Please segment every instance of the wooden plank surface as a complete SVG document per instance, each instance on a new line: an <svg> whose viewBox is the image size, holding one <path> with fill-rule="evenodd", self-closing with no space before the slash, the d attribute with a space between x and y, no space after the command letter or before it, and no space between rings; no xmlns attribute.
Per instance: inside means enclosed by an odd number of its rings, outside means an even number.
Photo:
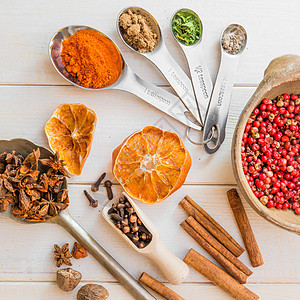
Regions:
<svg viewBox="0 0 300 300"><path fill-rule="evenodd" d="M72 299L76 299L77 292L82 285L81 283L74 291L68 293L64 293L59 290L55 283L51 282L35 283L37 282L27 283L18 282L16 283L0 283L0 299L5 300L9 299L20 300L28 299L35 300ZM186 299L192 300L207 299L211 299L213 294L213 300L228 300L233 299L220 289L212 284L182 284L178 286L167 284L167 286L173 289L177 293ZM299 285L287 284L248 284L245 286L262 297L261 299L281 300L286 299L299 299L300 287ZM110 299L132 300L132 298L124 288L118 284L112 283L99 283L109 290ZM163 298L153 293L157 299L162 300Z"/></svg>
<svg viewBox="0 0 300 300"><path fill-rule="evenodd" d="M53 246L56 242L61 246L68 241L73 246L74 239L62 228L54 224L42 224L24 225L0 218L0 228L6 228L0 235L6 243L1 246L1 256L6 258L0 260L0 281L52 281L57 269L53 261ZM193 248L208 258L212 259L192 238L188 236L179 225L188 215L178 206L178 202L187 194L205 209L243 246L243 243L226 197L226 191L232 187L225 186L201 186L189 185L182 188L165 201L151 206L137 203L158 228L163 242L174 254L183 259L189 249ZM300 260L291 259L290 252L300 248L300 238L295 234L289 233L269 223L257 214L244 202L247 213L265 262L264 266L253 269L254 273L248 280L249 283L300 283ZM147 259L138 254L119 236L113 230L100 215L99 211L106 202L106 193L103 187L95 196L99 201L99 206L96 210L90 207L83 194L84 188L89 190L89 186L75 184L69 186L71 203L69 210L74 219L89 233L136 278L144 271L165 282L164 278L154 264ZM80 270L86 280L109 281L115 281L111 275L90 256L83 260L73 260L74 268ZM186 282L208 282L205 278L192 269ZM245 252L240 259L248 266L252 266ZM114 186L114 193L121 191L119 186ZM26 249L25 253L22 249Z"/></svg>
<svg viewBox="0 0 300 300"><path fill-rule="evenodd" d="M108 6L101 1L62 1L58 0L50 1L35 0L20 2L16 0L1 1L0 18L0 27L6 29L1 31L0 35L3 45L0 49L0 55L5 58L0 60L0 82L14 84L67 84L64 80L59 76L49 62L48 53L48 44L51 37L56 31L70 24L82 24L97 28L107 34L115 40L131 67L145 79L158 83L167 83L158 71L144 58L130 51L121 41L117 34L115 27L117 14L125 7L132 5L125 0L112 0ZM160 25L168 47L180 65L186 69L186 64L178 46L171 35L169 26L172 13L185 6L195 10L201 16L204 26L203 45L209 68L213 79L215 78L219 62L219 50L218 41L223 28L233 22L240 22L248 30L248 47L241 60L235 84L244 85L256 85L260 82L264 69L272 58L288 53L299 53L299 44L293 40L299 32L298 24L299 0L283 0L263 1L259 0L245 1L236 0L224 1L195 1L187 0L183 3L178 0L172 1L172 5L167 1L161 1L156 4L151 0L146 0L141 4L144 8L149 10L156 18Z"/></svg>
<svg viewBox="0 0 300 300"><path fill-rule="evenodd" d="M200 16L204 25L203 47L210 73L214 82L218 67L220 54L218 40L223 27L233 22L241 23L248 31L248 46L241 59L233 91L225 142L215 155L209 156L200 148L186 141L184 126L150 106L135 96L121 91L88 92L72 86L59 76L52 66L48 57L48 44L51 37L60 28L72 24L82 24L92 26L109 35L120 48L129 66L143 78L171 90L165 79L149 61L128 49L121 41L115 29L116 17L121 9L134 4L124 0L112 0L108 3L101 1L60 0L44 1L37 0L25 1L0 1L0 139L25 137L43 146L48 146L43 126L58 104L82 102L97 112L98 122L92 149L81 176L71 178L69 186L71 203L69 210L74 219L84 228L137 279L144 270L161 281L166 282L155 266L149 260L138 255L105 223L99 212L106 200L104 188L94 195L100 200L98 209L90 208L82 192L105 170L111 180L111 153L129 134L148 125L156 125L164 129L175 131L181 136L192 157L193 164L184 186L167 200L153 206L138 204L158 228L164 243L178 257L183 258L191 247L213 261L178 225L188 216L177 204L187 193L226 228L239 243L243 243L226 197L226 191L236 185L230 161L231 141L235 126L242 109L261 80L264 70L272 58L287 53L299 53L299 18L300 0L251 1L229 0L196 1L190 0L169 2L146 0L141 5L155 16L160 25L167 46L179 65L188 73L185 58L171 35L169 26L170 18L174 11L184 6L195 10ZM73 244L74 240L63 228L52 224L22 225L0 216L0 300L53 300L74 299L78 289L71 293L61 292L54 283L56 269L53 259L52 247L55 242L62 245L66 242ZM249 279L247 286L263 299L299 299L300 287L300 263L297 257L300 241L298 236L276 227L257 215L244 200L246 210L265 262L264 266L253 269L254 273ZM126 290L101 266L89 255L85 260L73 261L74 265L83 275L83 283L94 282L104 285L109 291L111 300L132 299ZM192 270L184 284L177 286L167 285L187 299L231 299L223 291L209 283L203 276ZM250 262L245 252L240 259L249 267ZM114 185L115 193L121 191L120 186Z"/></svg>
<svg viewBox="0 0 300 300"><path fill-rule="evenodd" d="M230 158L232 137L240 112L256 88L234 88L231 107L227 127L227 134L226 139L219 150L213 155L207 154L202 147L191 144L186 138L184 125L149 105L137 97L128 93L120 91L103 91L99 92L87 91L70 86L66 87L13 87L1 86L0 93L2 99L1 108L0 128L6 129L1 131L1 138L6 139L21 137L25 137L42 146L47 146L48 144L44 129L45 124L58 105L62 103L73 103L82 102L95 111L98 117L98 122L90 155L87 160L81 176L73 177L70 181L83 183L95 181L101 170L111 172L111 152L131 133L148 125L155 125L165 129L177 132L183 140L192 157L192 166L185 183L200 184L214 183L223 184L234 184L235 180L233 175Z"/></svg>

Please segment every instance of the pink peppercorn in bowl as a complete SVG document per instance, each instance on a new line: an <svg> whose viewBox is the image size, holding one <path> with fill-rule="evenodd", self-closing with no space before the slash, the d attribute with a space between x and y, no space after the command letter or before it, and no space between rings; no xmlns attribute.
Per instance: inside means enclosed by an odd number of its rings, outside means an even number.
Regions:
<svg viewBox="0 0 300 300"><path fill-rule="evenodd" d="M241 193L255 211L267 220L287 230L300 234L300 214L299 165L300 161L299 128L300 76L300 56L294 55L284 55L271 61L264 74L264 78L246 105L241 114L234 133L232 144L232 161L235 177ZM267 119L256 119L255 115L261 116L267 114L260 111L269 111ZM254 164L253 159L258 163ZM290 118L285 118L286 114Z"/></svg>

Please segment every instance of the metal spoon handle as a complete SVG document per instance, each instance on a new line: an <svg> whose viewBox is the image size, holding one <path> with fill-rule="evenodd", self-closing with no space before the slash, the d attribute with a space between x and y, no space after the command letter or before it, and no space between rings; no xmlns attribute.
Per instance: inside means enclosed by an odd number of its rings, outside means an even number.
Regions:
<svg viewBox="0 0 300 300"><path fill-rule="evenodd" d="M201 118L204 122L209 104L210 99L213 87L212 81L209 72L203 52L201 43L196 46L182 46L183 51L186 57L189 67L192 80L193 86L197 101L200 112Z"/></svg>
<svg viewBox="0 0 300 300"><path fill-rule="evenodd" d="M221 61L215 85L213 91L208 110L205 122L203 136L204 140L208 139L213 126L217 132L217 139L215 143L209 143L204 145L205 150L210 154L216 152L225 139L225 131L228 115L231 98L231 94L239 60L239 55L232 55L225 53L221 50L222 54L221 57Z"/></svg>
<svg viewBox="0 0 300 300"><path fill-rule="evenodd" d="M148 103L162 111L172 117L176 119L187 126L197 130L201 130L200 125L194 123L186 117L186 114L189 113L178 97L170 93L165 90L145 81L138 76L134 73L127 67L124 71L124 76L121 82L113 88L124 90L134 94L138 96Z"/></svg>
<svg viewBox="0 0 300 300"><path fill-rule="evenodd" d="M66 210L62 211L57 218L55 218L55 222L60 225L64 228L81 244L85 247L87 251L115 277L128 291L135 299L142 300L152 300L156 299L137 282L119 263L98 244L79 224L74 221L74 220Z"/></svg>
<svg viewBox="0 0 300 300"><path fill-rule="evenodd" d="M182 101L185 106L198 121L203 125L198 109L194 94L192 83L191 81L184 71L183 71L170 54L166 47L164 43L162 43L157 50L151 53L144 54L150 61L154 63L165 77L177 94Z"/></svg>

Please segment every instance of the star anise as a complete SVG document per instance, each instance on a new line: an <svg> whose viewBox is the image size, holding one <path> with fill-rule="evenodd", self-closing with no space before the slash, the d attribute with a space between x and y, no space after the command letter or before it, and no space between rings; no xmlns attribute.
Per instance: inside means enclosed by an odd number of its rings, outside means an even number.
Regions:
<svg viewBox="0 0 300 300"><path fill-rule="evenodd" d="M44 166L39 171L40 150L36 149L24 159L21 155L16 155L16 152L8 153L5 152L0 154L0 212L7 210L10 204L12 204L11 212L18 217L24 218L28 221L37 222L41 222L55 216L61 211L67 208L69 201L67 190L62 189L65 176L64 174L68 175L63 164L55 154L54 158L40 160Z"/></svg>
<svg viewBox="0 0 300 300"><path fill-rule="evenodd" d="M12 185L4 174L1 174L0 177L0 212L3 212L7 210L9 205L15 203L16 199L14 192L14 189Z"/></svg>
<svg viewBox="0 0 300 300"><path fill-rule="evenodd" d="M67 242L61 249L56 243L54 246L54 259L56 262L56 266L59 267L64 263L65 264L69 266L72 266L70 259L72 256L69 250L69 245Z"/></svg>
<svg viewBox="0 0 300 300"><path fill-rule="evenodd" d="M55 217L58 213L66 208L67 208L69 201L67 197L63 198L62 200L61 196L54 198L52 193L48 192L45 197L46 198L41 199L39 214L40 215L47 218L48 216L51 217Z"/></svg>
<svg viewBox="0 0 300 300"><path fill-rule="evenodd" d="M35 167L35 170L38 170L38 163L40 155L40 151L39 148L36 150L33 149L33 152L28 155L21 164L19 169L18 171L19 175L17 176L22 177L28 173L32 172L34 167Z"/></svg>
<svg viewBox="0 0 300 300"><path fill-rule="evenodd" d="M55 153L54 157L50 157L49 159L40 159L40 162L44 165L48 166L49 168L47 175L63 175L67 177L69 177L69 175L67 171L64 166L66 166L65 165L62 160L59 159L59 154L57 153Z"/></svg>

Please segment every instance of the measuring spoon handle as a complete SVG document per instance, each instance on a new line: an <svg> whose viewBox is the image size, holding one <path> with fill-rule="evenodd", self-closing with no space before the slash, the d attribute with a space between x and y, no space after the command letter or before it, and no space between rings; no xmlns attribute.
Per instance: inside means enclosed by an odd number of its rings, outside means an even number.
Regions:
<svg viewBox="0 0 300 300"><path fill-rule="evenodd" d="M163 42L156 51L150 53L144 54L149 60L155 64L170 84L185 106L198 121L203 125L198 109L194 94L192 83L190 79L173 58L170 54Z"/></svg>
<svg viewBox="0 0 300 300"><path fill-rule="evenodd" d="M213 86L212 82L203 52L201 43L195 46L189 46L181 45L182 48L187 60L189 67L193 85L194 90L198 104L200 112L201 118L204 122L212 92Z"/></svg>
<svg viewBox="0 0 300 300"><path fill-rule="evenodd" d="M239 55L232 55L225 53L221 50L222 52L220 65L216 81L211 98L205 122L203 133L203 139L208 140L213 127L214 127L217 132L217 138L215 143L208 143L204 145L205 150L210 154L216 152L225 139L225 132L231 98L231 94L239 60Z"/></svg>
<svg viewBox="0 0 300 300"><path fill-rule="evenodd" d="M200 124L195 120L193 121L187 117L189 113L178 97L170 93L165 90L145 81L138 76L130 70L130 69L127 65L123 77L119 84L114 87L115 89L119 89L127 91L136 95L148 103L162 111L172 117L176 119L187 126L197 130L201 130Z"/></svg>
<svg viewBox="0 0 300 300"><path fill-rule="evenodd" d="M135 299L142 300L154 300L156 299L135 280L114 258L107 252L77 223L74 220L70 215L67 210L63 210L65 211L60 212L58 217L53 220L56 223L60 225L68 231L92 256L101 264L117 279L119 283L123 285L127 290Z"/></svg>

